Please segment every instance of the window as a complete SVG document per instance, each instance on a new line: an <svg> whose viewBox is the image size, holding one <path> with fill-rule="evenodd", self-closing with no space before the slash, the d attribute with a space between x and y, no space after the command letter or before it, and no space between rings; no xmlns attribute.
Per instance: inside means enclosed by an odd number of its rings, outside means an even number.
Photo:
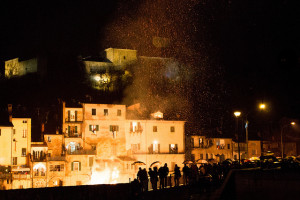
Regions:
<svg viewBox="0 0 300 200"><path fill-rule="evenodd" d="M89 125L89 131L92 131L95 135L97 130L98 132L99 130L99 125Z"/></svg>
<svg viewBox="0 0 300 200"><path fill-rule="evenodd" d="M230 144L227 144L227 148L230 149Z"/></svg>
<svg viewBox="0 0 300 200"><path fill-rule="evenodd" d="M117 111L117 116L121 116L121 110L119 108Z"/></svg>
<svg viewBox="0 0 300 200"><path fill-rule="evenodd" d="M92 115L96 115L96 109L92 109Z"/></svg>
<svg viewBox="0 0 300 200"><path fill-rule="evenodd" d="M108 116L108 109L104 109L104 116Z"/></svg>
<svg viewBox="0 0 300 200"><path fill-rule="evenodd" d="M157 126L153 126L153 132L157 132Z"/></svg>
<svg viewBox="0 0 300 200"><path fill-rule="evenodd" d="M17 165L17 157L13 157L13 165Z"/></svg>
<svg viewBox="0 0 300 200"><path fill-rule="evenodd" d="M48 137L48 141L50 144L51 140L51 137L49 135Z"/></svg>
<svg viewBox="0 0 300 200"><path fill-rule="evenodd" d="M173 126L170 127L170 132L175 132L175 127Z"/></svg>
<svg viewBox="0 0 300 200"><path fill-rule="evenodd" d="M151 145L153 146L152 149L153 153L160 153L160 144L158 142L154 141L155 142Z"/></svg>
<svg viewBox="0 0 300 200"><path fill-rule="evenodd" d="M194 148L194 138L191 138L191 147Z"/></svg>
<svg viewBox="0 0 300 200"><path fill-rule="evenodd" d="M54 172L57 171L64 171L64 164L59 164L61 165L50 165L50 171Z"/></svg>
<svg viewBox="0 0 300 200"><path fill-rule="evenodd" d="M169 144L169 152L170 154L174 154L178 153L178 145L176 144Z"/></svg>
<svg viewBox="0 0 300 200"><path fill-rule="evenodd" d="M72 162L71 165L71 171L81 171L81 162Z"/></svg>
<svg viewBox="0 0 300 200"><path fill-rule="evenodd" d="M136 152L140 150L140 144L139 143L137 144L131 144L131 148L132 152Z"/></svg>
<svg viewBox="0 0 300 200"><path fill-rule="evenodd" d="M191 154L191 161L193 161L194 163L195 159L195 154Z"/></svg>
<svg viewBox="0 0 300 200"><path fill-rule="evenodd" d="M22 138L26 138L27 136L27 129L23 129L23 133Z"/></svg>
<svg viewBox="0 0 300 200"><path fill-rule="evenodd" d="M27 120L23 120L23 123L27 123Z"/></svg>
<svg viewBox="0 0 300 200"><path fill-rule="evenodd" d="M13 129L13 134L16 134L16 129Z"/></svg>
<svg viewBox="0 0 300 200"><path fill-rule="evenodd" d="M110 125L110 130L113 134L113 138L116 138L117 137L117 133L119 130L119 126L117 125Z"/></svg>
<svg viewBox="0 0 300 200"><path fill-rule="evenodd" d="M89 167L93 167L93 161L94 161L93 157L89 157Z"/></svg>
<svg viewBox="0 0 300 200"><path fill-rule="evenodd" d="M26 156L26 148L22 148L22 155L23 157Z"/></svg>
<svg viewBox="0 0 300 200"><path fill-rule="evenodd" d="M252 155L256 155L257 154L257 150L255 149L252 150Z"/></svg>
<svg viewBox="0 0 300 200"><path fill-rule="evenodd" d="M225 147L225 140L223 139L219 139L221 140L217 140L216 143L216 148L219 149L224 149Z"/></svg>
<svg viewBox="0 0 300 200"><path fill-rule="evenodd" d="M203 159L203 154L200 154L200 159Z"/></svg>
<svg viewBox="0 0 300 200"><path fill-rule="evenodd" d="M142 132L143 130L141 125L140 122L130 122L130 132Z"/></svg>

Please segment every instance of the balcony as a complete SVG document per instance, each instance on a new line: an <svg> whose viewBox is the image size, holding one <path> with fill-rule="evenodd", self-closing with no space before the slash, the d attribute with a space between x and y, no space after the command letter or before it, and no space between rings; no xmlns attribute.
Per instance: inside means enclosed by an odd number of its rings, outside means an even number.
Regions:
<svg viewBox="0 0 300 200"><path fill-rule="evenodd" d="M47 157L47 161L66 161L66 160L65 156L57 156L53 157Z"/></svg>
<svg viewBox="0 0 300 200"><path fill-rule="evenodd" d="M74 119L76 120L71 119L73 120L66 118L65 121L65 123L83 123L83 121L82 120Z"/></svg>
<svg viewBox="0 0 300 200"><path fill-rule="evenodd" d="M43 155L38 157L33 155L30 156L32 162L46 162L46 158L47 160L46 155L46 154Z"/></svg>
<svg viewBox="0 0 300 200"><path fill-rule="evenodd" d="M30 174L12 174L12 178L15 180L28 179L30 179Z"/></svg>
<svg viewBox="0 0 300 200"><path fill-rule="evenodd" d="M77 132L78 133L72 132L68 133L64 133L64 136L68 138L81 138L82 134Z"/></svg>
<svg viewBox="0 0 300 200"><path fill-rule="evenodd" d="M67 154L70 155L96 155L96 150L88 149L80 149L76 150L72 150L74 151L68 150L67 149Z"/></svg>

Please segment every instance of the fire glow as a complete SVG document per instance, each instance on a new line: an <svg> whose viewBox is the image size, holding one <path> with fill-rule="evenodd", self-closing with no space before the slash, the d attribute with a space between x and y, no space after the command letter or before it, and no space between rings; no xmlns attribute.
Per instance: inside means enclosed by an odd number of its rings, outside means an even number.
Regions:
<svg viewBox="0 0 300 200"><path fill-rule="evenodd" d="M124 183L128 182L129 178L129 176L124 173L120 173L120 162L118 159L112 158L110 159L96 159L96 163L94 168L93 166L91 178L89 185L101 184L111 184Z"/></svg>

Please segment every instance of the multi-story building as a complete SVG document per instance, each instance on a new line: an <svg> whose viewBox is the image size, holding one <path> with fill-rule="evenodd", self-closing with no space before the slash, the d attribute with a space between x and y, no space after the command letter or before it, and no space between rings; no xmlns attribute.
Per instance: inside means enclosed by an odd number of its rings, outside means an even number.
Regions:
<svg viewBox="0 0 300 200"><path fill-rule="evenodd" d="M12 105L8 105L8 111L9 115L6 123L0 126L0 143L1 147L0 156L0 165L3 167L8 167L7 172L11 172L8 174L2 173L2 186L8 189L26 188L30 188L31 186L30 171L29 162L31 139L31 118L12 118ZM3 180L6 179L6 181Z"/></svg>
<svg viewBox="0 0 300 200"><path fill-rule="evenodd" d="M188 159L192 160L192 161L213 159L217 162L221 162L227 159L237 160L239 159L245 159L253 157L258 157L261 155L260 144L260 140L248 140L248 152L247 150L247 146L245 142L240 142L239 144L230 138L208 138L204 136L198 136L194 135L189 137L190 143L188 147L190 154L191 155L187 155Z"/></svg>

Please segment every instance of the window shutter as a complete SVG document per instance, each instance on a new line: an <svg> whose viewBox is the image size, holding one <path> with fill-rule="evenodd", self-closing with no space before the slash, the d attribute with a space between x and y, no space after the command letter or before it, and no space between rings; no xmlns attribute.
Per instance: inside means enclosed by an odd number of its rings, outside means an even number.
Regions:
<svg viewBox="0 0 300 200"><path fill-rule="evenodd" d="M81 162L79 162L79 171L81 171Z"/></svg>
<svg viewBox="0 0 300 200"><path fill-rule="evenodd" d="M160 144L158 144L158 153L160 153Z"/></svg>
<svg viewBox="0 0 300 200"><path fill-rule="evenodd" d="M77 112L79 111L75 111L75 121L77 121Z"/></svg>
<svg viewBox="0 0 300 200"><path fill-rule="evenodd" d="M175 144L176 152L177 154L178 152L178 144Z"/></svg>
<svg viewBox="0 0 300 200"><path fill-rule="evenodd" d="M115 126L118 128L116 128L117 130L115 131L119 131L119 126Z"/></svg>
<svg viewBox="0 0 300 200"><path fill-rule="evenodd" d="M169 144L169 153L171 153L171 144Z"/></svg>
<svg viewBox="0 0 300 200"><path fill-rule="evenodd" d="M73 171L73 165L74 163L72 161L71 166L71 171Z"/></svg>
<svg viewBox="0 0 300 200"><path fill-rule="evenodd" d="M112 125L110 125L110 130L112 133L113 130Z"/></svg>
<svg viewBox="0 0 300 200"><path fill-rule="evenodd" d="M140 122L138 122L138 131L142 131Z"/></svg>
<svg viewBox="0 0 300 200"><path fill-rule="evenodd" d="M89 125L89 131L92 131L92 125Z"/></svg>
<svg viewBox="0 0 300 200"><path fill-rule="evenodd" d="M70 111L68 111L68 121L70 121Z"/></svg>
<svg viewBox="0 0 300 200"><path fill-rule="evenodd" d="M77 126L75 126L75 133L77 133Z"/></svg>
<svg viewBox="0 0 300 200"><path fill-rule="evenodd" d="M99 131L99 125L96 125L96 131Z"/></svg>
<svg viewBox="0 0 300 200"><path fill-rule="evenodd" d="M68 133L70 133L70 126L68 126Z"/></svg>
<svg viewBox="0 0 300 200"><path fill-rule="evenodd" d="M130 132L134 131L133 130L133 125L131 121L130 123Z"/></svg>
<svg viewBox="0 0 300 200"><path fill-rule="evenodd" d="M153 144L151 144L149 153L153 154Z"/></svg>

